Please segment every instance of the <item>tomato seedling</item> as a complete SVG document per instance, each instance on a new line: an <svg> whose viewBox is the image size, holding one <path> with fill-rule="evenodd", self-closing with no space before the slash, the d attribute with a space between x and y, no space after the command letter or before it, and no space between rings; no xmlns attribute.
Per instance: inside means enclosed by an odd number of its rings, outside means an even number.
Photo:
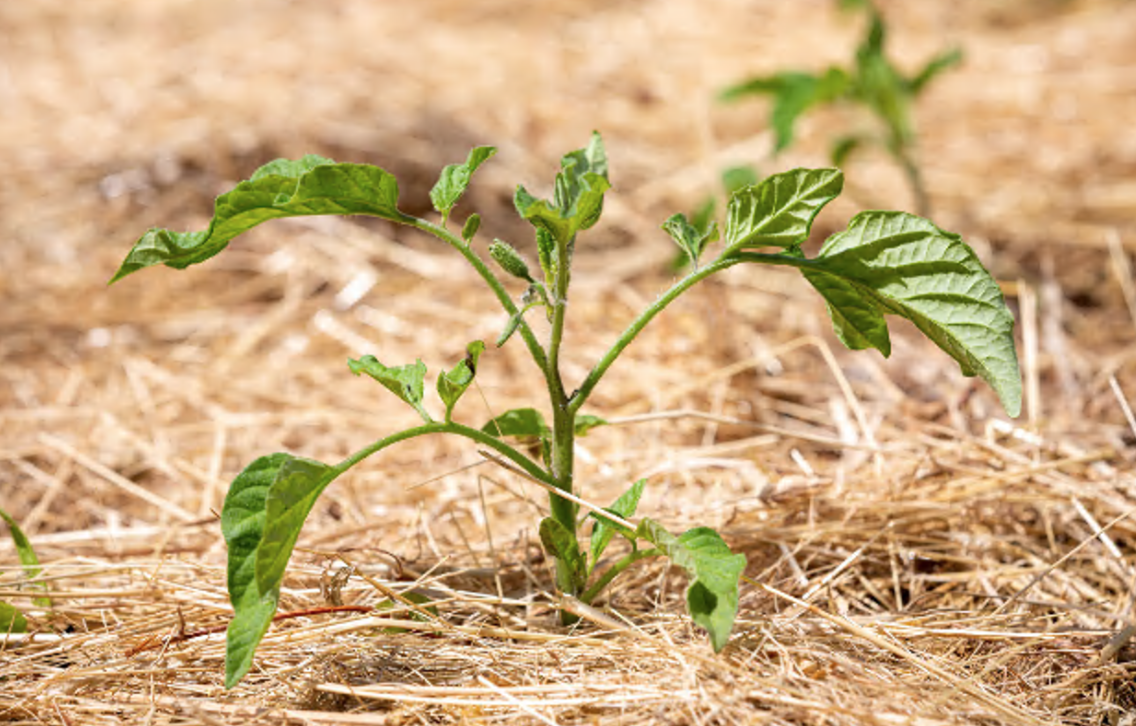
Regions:
<svg viewBox="0 0 1136 726"><path fill-rule="evenodd" d="M702 260L719 235L716 225L700 231L679 213L661 225L690 261L690 271L641 312L576 385L565 385L560 363L577 237L598 223L609 184L607 157L599 134L594 134L587 146L564 155L551 200L537 198L519 185L514 196L516 211L533 226L539 266L534 267L512 246L498 239L486 247L488 257L524 290L512 295L474 243L481 219L472 213L457 233L447 223L477 168L495 154L494 147L475 147L464 163L447 166L429 196L441 219L434 221L400 212L396 178L377 166L336 162L317 156L270 162L216 201L212 221L205 231L182 233L152 228L137 241L111 282L157 263L182 269L218 254L239 234L272 218L329 214L374 216L423 231L464 257L500 303L506 318L497 346L518 334L546 381L551 423L535 408L513 409L475 427L453 420L454 407L476 377L484 342L470 342L462 359L436 377L436 390L444 413L432 413L425 397L426 366L422 363L387 366L371 354L348 362L351 372L373 378L419 414L422 424L389 434L334 465L281 452L256 459L235 478L226 496L220 525L228 546L228 590L235 612L227 633L226 684L231 688L243 678L276 610L284 571L306 518L325 487L352 467L389 446L424 435L447 434L468 439L502 462L550 488L550 515L539 523L540 540L554 563L558 590L589 603L619 574L644 558L664 556L690 574L686 603L694 621L707 630L714 650L724 648L738 611L738 583L746 563L712 528L696 527L677 536L649 517L632 523L646 482L637 481L609 507L580 516L574 472L575 438L606 422L580 411L617 358L655 316L697 283L736 265L767 264L796 267L825 299L838 337L851 348L891 352L885 314L907 318L960 364L963 374L980 376L991 384L1011 416L1020 412L1021 384L1012 334L1013 321L999 288L968 245L924 219L903 212L864 212L827 240L816 257L808 258L802 249L816 214L842 191L843 175L838 169L795 169L738 189L729 200L721 244L709 261ZM604 551L616 535L630 542L630 552L597 573ZM549 332L541 340L525 317L543 310ZM581 532L590 523L586 547Z"/></svg>

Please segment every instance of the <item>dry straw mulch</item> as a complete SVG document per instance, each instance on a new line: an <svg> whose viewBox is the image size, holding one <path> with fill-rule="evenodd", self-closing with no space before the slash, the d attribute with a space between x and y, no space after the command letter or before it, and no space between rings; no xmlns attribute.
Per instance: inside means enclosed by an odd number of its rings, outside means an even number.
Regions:
<svg viewBox="0 0 1136 726"><path fill-rule="evenodd" d="M378 386L348 374L343 360L369 351L399 363L421 356L433 372L453 362L472 338L494 339L504 320L460 261L413 235L360 221L315 219L266 225L199 270L145 272L108 290L103 286L131 241L149 225L201 226L213 196L269 158L311 152L380 163L400 174L408 210L420 211L437 170L480 142L502 147L463 208L482 211L487 231L523 245L522 229L508 219L512 184L541 188L561 153L604 131L616 180L603 225L581 242L565 376L574 381L634 314L668 284L671 249L655 227L674 210L694 207L724 165L759 159L764 172L823 161L826 135L848 120L838 112L809 119L797 150L769 161L764 104L717 107L713 91L747 73L823 65L847 57L858 31L823 2L343 2L50 2L0 4L0 433L0 501L37 545L54 608L33 606L9 538L0 538L0 597L28 611L36 634L0 645L0 720L15 723L253 723L1132 724L1136 701L1133 425L1125 401L1136 393L1132 251L1136 248L1133 5L1121 2L885 3L900 60L914 63L952 42L965 46L967 67L944 77L919 109L928 184L940 225L966 234L999 278L1018 317L1028 405L1020 421L1007 421L987 388L960 377L953 362L899 324L892 359L839 350L817 297L780 270L733 271L680 301L634 344L598 391L591 411L613 421L580 442L580 494L604 504L637 477L649 478L642 512L674 528L710 523L750 559L735 636L719 656L683 615L683 576L660 563L642 565L591 610L558 600L534 531L546 497L460 443L432 439L386 452L335 484L315 508L286 577L281 612L243 685L223 690L224 551L216 518L229 479L256 455L280 449L331 461L413 420ZM531 400L541 383L514 344L488 353L459 415L472 422ZM860 205L904 206L902 180L883 160L868 156L848 169L851 197L826 212L820 224L834 230ZM411 589L433 597L437 612L373 606ZM583 616L573 630L556 624L561 604Z"/></svg>

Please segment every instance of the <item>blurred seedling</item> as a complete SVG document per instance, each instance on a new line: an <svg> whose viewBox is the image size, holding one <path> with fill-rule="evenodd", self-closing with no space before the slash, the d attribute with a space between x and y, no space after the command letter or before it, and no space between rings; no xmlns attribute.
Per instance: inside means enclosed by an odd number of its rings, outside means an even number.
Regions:
<svg viewBox="0 0 1136 726"><path fill-rule="evenodd" d="M419 414L422 424L385 435L335 465L280 452L255 459L232 482L223 507L220 527L228 545L228 592L236 614L227 629L226 686L233 687L244 677L277 609L285 569L308 514L326 486L365 459L405 440L445 433L468 440L492 460L550 491L550 515L539 522L539 537L554 566L558 591L590 605L619 574L646 558L665 557L689 574L686 603L693 621L705 629L715 652L725 647L739 609L738 582L747 563L710 527L696 527L676 536L661 523L647 517L634 521L646 481L636 481L606 509L579 499L574 470L576 438L607 422L581 411L601 379L647 324L683 293L713 275L741 264L795 266L826 300L837 336L852 349L873 348L888 356L891 344L884 315L905 317L959 363L964 374L980 376L991 384L1011 416L1020 410L1021 384L1012 334L1013 319L996 284L968 245L925 219L901 212L859 213L811 259L801 249L817 213L843 190L843 173L836 169L795 169L740 188L729 199L721 242L707 262L703 257L720 236L716 223L699 230L679 213L662 224L690 263L688 271L629 324L580 380L569 386L561 376L562 345L578 237L599 222L609 182L607 155L597 133L585 147L564 155L550 200L538 198L519 185L513 197L517 213L533 227L538 259L535 267L507 241L476 244L481 218L471 213L456 232L448 222L476 170L496 153L494 147L475 147L464 163L446 166L430 196L439 219L420 218L399 211L397 179L377 166L336 162L317 156L271 162L216 200L213 218L207 230L187 233L152 228L137 241L111 282L153 264L183 269L220 253L234 237L269 219L305 215L369 215L420 230L464 257L500 304L506 317L497 347L518 336L545 380L550 423L536 406L509 410L473 427L455 420L455 406L477 376L485 343L470 341L453 367L436 375L437 404L426 405L424 363L387 366L372 354L347 362L351 372L372 378ZM617 536L627 543L624 553L606 561L603 554ZM560 618L566 625L575 617L564 610ZM530 327L530 317L540 314L544 321Z"/></svg>
<svg viewBox="0 0 1136 726"><path fill-rule="evenodd" d="M0 518L7 524L26 580L31 581L29 587L33 590L46 592L46 585L42 582L36 582L42 571L38 558L31 543L14 519L4 511L0 509ZM8 602L0 601L0 634L26 633L29 626L24 613ZM45 595L34 595L31 602L35 607L49 608L53 605L51 599Z"/></svg>
<svg viewBox="0 0 1136 726"><path fill-rule="evenodd" d="M883 17L871 0L839 0L843 8L863 11L867 17L865 33L848 67L834 66L819 74L798 70L753 77L725 89L720 96L725 101L738 101L757 96L772 96L770 121L775 137L774 154L781 152L794 142L796 122L806 111L823 106L852 106L860 110L871 122L872 129L839 135L831 143L830 154L833 165L842 168L852 153L870 146L882 148L903 172L913 197L917 214L930 215L930 203L924 184L917 154L917 137L912 117L912 107L933 79L962 60L961 50L953 49L938 54L912 75L906 75L891 62L885 50L888 29Z"/></svg>

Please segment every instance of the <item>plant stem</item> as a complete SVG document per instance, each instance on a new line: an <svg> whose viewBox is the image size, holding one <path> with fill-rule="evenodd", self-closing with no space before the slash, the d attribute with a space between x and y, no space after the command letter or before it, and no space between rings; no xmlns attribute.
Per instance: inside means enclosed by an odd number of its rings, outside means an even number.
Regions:
<svg viewBox="0 0 1136 726"><path fill-rule="evenodd" d="M558 243L558 264L552 292L552 317L546 377L548 381L552 412L551 473L557 489L573 493L575 412L570 406L569 398L565 390L559 368L559 360L565 325L570 279L570 251L572 244L571 240ZM577 505L572 501L550 494L551 516L575 536L577 531L576 527ZM565 559L559 557L556 561L557 585L561 592L574 596L578 594L583 584ZM564 624L575 622L575 615L561 610L561 619Z"/></svg>
<svg viewBox="0 0 1136 726"><path fill-rule="evenodd" d="M379 440L349 456L334 467L337 476L368 457L396 443L430 434L453 434L465 437L495 451L511 461L532 477L555 487L557 482L545 470L532 460L501 440L477 429L455 423L432 422L424 425L404 430Z"/></svg>
<svg viewBox="0 0 1136 726"><path fill-rule="evenodd" d="M720 258L703 268L693 271L677 282L634 320L592 369L570 401L570 408L574 416L589 396L602 377L622 352L654 317L664 309L680 295L694 285L713 274L736 264L742 260L736 257Z"/></svg>
<svg viewBox="0 0 1136 726"><path fill-rule="evenodd" d="M895 154L904 171L913 194L917 215L927 218L931 215L930 201L923 182L921 170L909 151L906 147L900 147Z"/></svg>
<svg viewBox="0 0 1136 726"><path fill-rule="evenodd" d="M663 556L664 552L656 548L646 550L634 550L618 561L607 570L603 574L595 583L579 596L579 600L589 605L612 580L634 563L650 557Z"/></svg>
<svg viewBox="0 0 1136 726"><path fill-rule="evenodd" d="M495 294L500 303L510 317L519 311L502 283L488 266L484 263L471 246L445 228L420 218L412 218L407 224L430 234L442 240L461 253L474 268ZM534 361L547 377L550 369L546 354L526 321L521 317L519 331L527 346Z"/></svg>

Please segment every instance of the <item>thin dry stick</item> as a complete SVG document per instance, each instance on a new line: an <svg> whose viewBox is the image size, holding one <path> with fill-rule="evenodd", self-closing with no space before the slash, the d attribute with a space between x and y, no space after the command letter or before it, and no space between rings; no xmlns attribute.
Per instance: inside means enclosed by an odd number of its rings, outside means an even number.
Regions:
<svg viewBox="0 0 1136 726"><path fill-rule="evenodd" d="M162 637L155 634L142 643L127 650L124 654L128 659L144 651L167 647L173 644L226 631L229 624L218 625L196 631L186 632L184 627L185 623L179 614L179 626L177 635ZM369 613L373 610L370 606L347 605L338 606L324 606L277 614L273 616L272 622L279 622L288 619L329 613L344 612Z"/></svg>
<svg viewBox="0 0 1136 726"><path fill-rule="evenodd" d="M483 461L476 461L469 464L461 466L416 483L405 486L404 489L408 491L432 484L453 475L457 474L482 466L488 462Z"/></svg>
<svg viewBox="0 0 1136 726"><path fill-rule="evenodd" d="M1134 513L1136 509L1132 509L1117 516L1102 528L1083 540L1068 552L1050 565L1034 576L1032 580L1004 601L994 610L993 615L998 615L1015 602L1061 565L1097 539L1108 530Z"/></svg>
<svg viewBox="0 0 1136 726"><path fill-rule="evenodd" d="M1120 629L1106 644L1099 654L1099 662L1103 664L1115 660L1121 650L1136 634L1136 623L1129 623ZM1115 376L1110 374L1109 383L1112 390L1131 430L1136 434L1136 418ZM1129 603L1136 599L1136 590L1130 587ZM1130 309L1136 318L1136 309L1130 305ZM1121 249L1120 253L1127 263L1127 257ZM1119 245L1119 237L1114 239ZM1132 296L1136 300L1136 293Z"/></svg>
<svg viewBox="0 0 1136 726"><path fill-rule="evenodd" d="M396 591L388 587L376 579L371 577L365 573L351 560L342 553L337 551L336 557L342 561L366 582L380 592L393 601L396 600L408 608L429 620L436 622L444 626L449 624L440 617Z"/></svg>
<svg viewBox="0 0 1136 726"><path fill-rule="evenodd" d="M848 443L836 438L764 424L753 421L691 409L677 409L665 411L659 411L643 414L604 419L611 425L622 425L659 420L689 418L727 424L744 426L777 435L844 449L864 450L873 452L881 450L878 446L862 444Z"/></svg>
<svg viewBox="0 0 1136 726"><path fill-rule="evenodd" d="M500 627L476 625L472 626L371 616L312 626L302 629L268 635L264 643L295 640L297 636L305 633L320 636L380 628L392 628L429 633L440 633L457 634L479 638L495 638L542 643L572 643L594 646L610 646L610 641L600 638L510 629Z"/></svg>
<svg viewBox="0 0 1136 726"><path fill-rule="evenodd" d="M543 723L549 726L558 726L557 722L549 718L538 712L530 706L506 691L496 686L482 675L478 674L477 678L478 682L488 689L493 691L504 699Z"/></svg>
<svg viewBox="0 0 1136 726"><path fill-rule="evenodd" d="M1108 245L1113 266L1127 307L1134 323L1136 323L1136 286L1133 282L1133 272L1130 260L1123 247L1119 234L1114 228L1108 231Z"/></svg>
<svg viewBox="0 0 1136 726"><path fill-rule="evenodd" d="M633 531L638 529L637 525L602 508L588 502L572 494L545 483L533 477L504 459L486 450L477 450L481 455L505 469L526 479L555 495L576 503L585 509L622 527Z"/></svg>
<svg viewBox="0 0 1136 726"><path fill-rule="evenodd" d="M1047 722L1041 720L1025 711L994 697L970 681L958 677L946 670L917 656L898 644L884 638L876 633L845 618L834 615L770 586L751 580L743 575L742 579L776 597L782 598L863 639L911 663L920 670L942 681L951 687L963 692L997 712L1021 722L1041 726L1046 726Z"/></svg>
<svg viewBox="0 0 1136 726"><path fill-rule="evenodd" d="M1136 435L1136 417L1114 374L1109 377L1109 383L1121 409L1132 432Z"/></svg>
<svg viewBox="0 0 1136 726"><path fill-rule="evenodd" d="M73 460L127 493L152 505L184 522L194 522L199 518L181 507L158 496L144 488L137 485L88 456L80 452L69 444L51 434L40 433L38 437L41 442Z"/></svg>

